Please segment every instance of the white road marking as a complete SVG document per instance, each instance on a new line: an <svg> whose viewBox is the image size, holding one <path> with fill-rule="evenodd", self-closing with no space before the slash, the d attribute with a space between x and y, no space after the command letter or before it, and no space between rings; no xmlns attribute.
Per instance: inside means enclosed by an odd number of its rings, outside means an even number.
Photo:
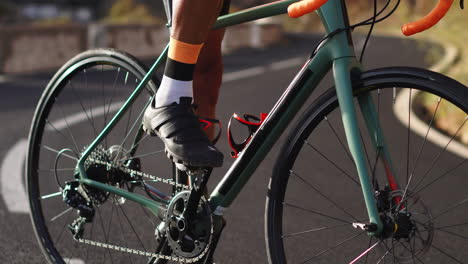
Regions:
<svg viewBox="0 0 468 264"><path fill-rule="evenodd" d="M8 78L6 76L2 75L0 75L0 83L7 82L8 80Z"/></svg>
<svg viewBox="0 0 468 264"><path fill-rule="evenodd" d="M56 130L54 129L60 130L64 129L68 126L72 126L73 125L87 120L92 117L97 117L102 115L111 113L115 112L120 109L124 102L123 101L119 102L116 102L112 104L107 106L103 106L91 109L87 113L81 112L67 116L65 119L61 119L51 122L53 127L49 126L46 130Z"/></svg>
<svg viewBox="0 0 468 264"><path fill-rule="evenodd" d="M267 67L262 67L258 66L260 67L254 67L243 70L238 71L224 74L223 77L223 81L225 82L229 82L259 75L263 74L267 71Z"/></svg>
<svg viewBox="0 0 468 264"><path fill-rule="evenodd" d="M82 259L72 258L73 259L68 258L64 258L65 263L70 264L85 264L85 263Z"/></svg>
<svg viewBox="0 0 468 264"><path fill-rule="evenodd" d="M434 128L430 129L429 135L428 133L429 127L426 122L422 121L411 109L411 130L423 138L427 136L427 140L442 148L445 148L455 154L463 158L468 158L468 148L464 144L454 140L440 132ZM409 104L410 93L409 89L405 89L399 92L397 97L396 102L393 107L393 111L398 120L405 126L407 126L408 120L408 111L401 111L401 109L407 109ZM421 91L413 89L411 99L417 98L417 94ZM449 146L447 144L450 142Z"/></svg>
<svg viewBox="0 0 468 264"><path fill-rule="evenodd" d="M16 213L29 213L29 205L23 181L24 173L24 165L27 149L27 139L22 138L7 152L2 162L0 178L0 193L5 204L9 212ZM49 122L53 125L46 128L49 130L62 130L69 126L88 120L88 116L91 117L89 112L87 117L86 113L82 112L70 115L65 118ZM116 112L124 102L115 102L109 106L96 108L92 110L93 117L97 117L109 113Z"/></svg>
<svg viewBox="0 0 468 264"><path fill-rule="evenodd" d="M302 64L306 62L306 57L297 57L299 58L294 58L282 61L276 62L271 64L270 67L273 70L282 70L294 67Z"/></svg>
<svg viewBox="0 0 468 264"><path fill-rule="evenodd" d="M0 178L1 195L9 212L16 213L29 213L29 206L23 182L23 171L27 148L27 139L20 139L8 152L3 160ZM270 70L281 70L299 65L305 61L303 57L298 57L269 64L265 66L254 67L234 72L227 73L222 76L225 83L255 76L263 74ZM51 122L52 126L47 127L48 130L65 130L67 126L71 126L81 122L86 121L91 117L91 111L87 114L80 112L66 117L66 121L63 119L56 120ZM98 116L117 111L124 102L117 102L105 107L99 107L91 110L94 118ZM71 263L79 264L84 262L80 260L73 259Z"/></svg>
<svg viewBox="0 0 468 264"><path fill-rule="evenodd" d="M271 70L275 71L278 70L282 70L300 65L306 61L304 57L297 57L295 58L289 59L277 62L275 62L265 66L261 66L253 67L238 71L227 73L223 75L223 82L229 82L247 78L263 74Z"/></svg>
<svg viewBox="0 0 468 264"><path fill-rule="evenodd" d="M459 51L455 46L444 43L444 57L437 62L438 63L434 65L429 69L435 72L445 72L453 63L458 57ZM394 114L401 123L406 126L408 122L408 113L400 109L406 109L409 104L409 89L405 89L398 94L393 110ZM411 111L411 117L412 117L410 130L424 138L429 128L426 122L421 120ZM450 137L446 136L435 129L431 129L428 135L428 140L442 148L450 141ZM454 140L447 146L447 150L448 150L457 155L464 158L468 158L468 147ZM420 91L413 89L412 101Z"/></svg>
<svg viewBox="0 0 468 264"><path fill-rule="evenodd" d="M23 182L22 181L24 164L27 146L27 139L20 139L7 153L1 165L0 178L1 185L0 186L1 193L5 204L9 212L18 213L28 213L29 209L28 202Z"/></svg>

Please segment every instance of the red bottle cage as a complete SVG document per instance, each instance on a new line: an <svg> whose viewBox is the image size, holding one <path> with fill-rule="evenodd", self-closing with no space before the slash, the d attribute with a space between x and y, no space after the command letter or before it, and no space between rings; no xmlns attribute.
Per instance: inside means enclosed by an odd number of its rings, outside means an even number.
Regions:
<svg viewBox="0 0 468 264"><path fill-rule="evenodd" d="M230 119L228 125L227 134L228 132L228 140L229 144L232 149L231 155L233 158L237 158L240 152L244 149L260 126L264 121L268 115L265 113L261 113L259 118L255 116L248 114L244 114L242 119L238 114L234 113ZM233 137L231 130L231 125L233 118L243 125L247 127L249 132L249 136L241 143L236 143Z"/></svg>

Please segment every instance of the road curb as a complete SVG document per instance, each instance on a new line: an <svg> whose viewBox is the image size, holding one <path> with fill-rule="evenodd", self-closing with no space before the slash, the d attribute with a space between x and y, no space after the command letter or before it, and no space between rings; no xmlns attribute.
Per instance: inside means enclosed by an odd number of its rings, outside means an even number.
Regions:
<svg viewBox="0 0 468 264"><path fill-rule="evenodd" d="M450 142L451 138L433 128L428 135L429 126L415 115L414 112L411 112L412 122L410 129L419 136L426 137L427 134L427 139L433 143L443 148L446 147L448 150L457 155L464 158L468 158L468 147L457 141L453 141L448 146L446 142ZM446 72L456 61L459 55L459 49L452 44L440 43L430 40L429 41L442 46L444 50L444 57L431 67L429 69L436 72ZM407 115L402 111L399 110L409 105L409 91L405 90L400 92L397 97L393 109L394 114L401 123L406 126ZM419 92L418 90L413 90L412 98L413 102Z"/></svg>

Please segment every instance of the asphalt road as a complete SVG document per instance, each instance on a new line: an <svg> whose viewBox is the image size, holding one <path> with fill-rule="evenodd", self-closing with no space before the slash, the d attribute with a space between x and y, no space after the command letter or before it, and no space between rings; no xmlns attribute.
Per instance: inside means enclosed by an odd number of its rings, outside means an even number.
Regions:
<svg viewBox="0 0 468 264"><path fill-rule="evenodd" d="M25 199L23 188L12 186L11 182L22 184L23 173L20 169L24 157L25 143L34 109L40 95L52 73L44 73L25 76L19 76L0 84L1 95L0 100L0 119L2 123L0 134L2 140L0 144L0 159L2 160L0 204L0 262L5 263L45 263L32 231L30 220L24 205ZM226 72L218 109L221 121L226 124L233 112L256 114L269 111L304 62L304 58L308 55L318 41L316 37L292 36L279 45L263 50L244 49L226 56L225 61ZM226 214L228 224L218 248L216 260L220 263L266 263L266 253L264 243L264 206L268 180L271 174L271 169L284 136L262 164ZM374 38L369 45L369 50L365 59L367 69L385 66L405 65L426 67L424 52L413 42L382 38ZM234 161L228 156L229 148L224 136L218 146L226 155L224 167L216 170L211 180L211 185L218 181ZM330 86L330 80L325 80L313 97L317 96ZM362 44L364 39L357 37L355 43ZM6 193L13 195L15 199L5 196ZM73 111L73 106L71 106L65 111Z"/></svg>

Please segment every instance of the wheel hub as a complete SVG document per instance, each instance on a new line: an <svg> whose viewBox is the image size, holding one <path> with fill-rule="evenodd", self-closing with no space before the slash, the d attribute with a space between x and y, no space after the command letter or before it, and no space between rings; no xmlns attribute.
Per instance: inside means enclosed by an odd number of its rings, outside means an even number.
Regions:
<svg viewBox="0 0 468 264"><path fill-rule="evenodd" d="M411 213L399 212L395 217L395 229L393 237L397 240L404 238L404 239L408 239L412 238L415 232L416 227L414 222L411 218Z"/></svg>
<svg viewBox="0 0 468 264"><path fill-rule="evenodd" d="M380 205L379 208L384 228L379 237L382 240L390 240L397 241L402 246L395 249L395 256L400 262L405 263L412 260L414 255L416 256L424 254L431 246L434 233L433 222L431 213L422 200L415 194L408 192L405 196L405 201L403 206L396 205L394 197L403 197L403 191L389 191L388 189L380 192L377 196ZM385 208L387 210L381 210Z"/></svg>
<svg viewBox="0 0 468 264"><path fill-rule="evenodd" d="M121 170L114 168L110 168L105 165L92 162L96 160L107 163L114 163L120 160L126 160L126 157L121 153L126 153L125 149L119 146L115 145L106 150L101 146L99 146L90 154L88 159L85 163L86 169L86 173L89 179L114 186L119 187L124 185L124 182L130 180L131 176ZM107 200L110 194L109 192L88 186L83 186L86 192L95 204L102 204Z"/></svg>

